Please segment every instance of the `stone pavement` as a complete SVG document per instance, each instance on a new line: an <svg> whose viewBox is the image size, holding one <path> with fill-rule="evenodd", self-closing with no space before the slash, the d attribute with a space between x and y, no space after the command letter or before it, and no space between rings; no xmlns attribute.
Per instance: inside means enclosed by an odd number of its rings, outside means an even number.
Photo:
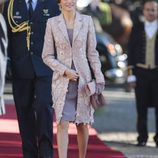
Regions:
<svg viewBox="0 0 158 158"><path fill-rule="evenodd" d="M125 90L121 88L109 88L108 86L104 92L104 94L106 98L107 105L104 107L100 109L95 112L95 121L93 125L94 128L98 131L98 135L105 143L106 144L112 148L123 152L128 158L158 158L158 148L155 147L155 144L152 138L153 138L155 129L155 124L154 109L149 109L148 121L149 129L149 139L146 147L137 147L135 146L136 142L136 139L137 135L135 127L136 123L136 115L135 104L134 93L132 92L128 93L123 91ZM5 99L7 103L12 103L13 101L11 90L10 86L7 85L5 90L11 94L5 94Z"/></svg>
<svg viewBox="0 0 158 158"><path fill-rule="evenodd" d="M128 93L123 90L125 89L117 88L106 88L104 94L106 98L107 105L101 109L95 112L95 122L92 126L97 130L99 134L98 135L105 143L106 144L114 149L121 151L129 158L158 158L158 148L156 148L153 139L155 128L155 124L154 109L149 109L148 114L148 119L149 137L148 142L146 147L135 147L137 134L135 126L136 124L136 115L135 102L134 93L132 92Z"/></svg>

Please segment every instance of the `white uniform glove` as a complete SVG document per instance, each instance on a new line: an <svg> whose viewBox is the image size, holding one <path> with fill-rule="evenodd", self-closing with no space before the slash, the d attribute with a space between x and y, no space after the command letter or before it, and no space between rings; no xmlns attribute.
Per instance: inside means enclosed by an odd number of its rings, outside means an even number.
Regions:
<svg viewBox="0 0 158 158"><path fill-rule="evenodd" d="M134 82L136 82L136 76L134 75L129 75L127 78L127 83Z"/></svg>

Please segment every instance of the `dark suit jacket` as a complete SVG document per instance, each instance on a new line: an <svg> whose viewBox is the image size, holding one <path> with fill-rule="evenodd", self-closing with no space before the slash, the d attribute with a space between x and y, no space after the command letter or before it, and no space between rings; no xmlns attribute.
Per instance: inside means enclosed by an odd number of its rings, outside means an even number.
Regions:
<svg viewBox="0 0 158 158"><path fill-rule="evenodd" d="M7 13L8 7L8 2L5 3L4 9L3 13L6 20L8 26L9 46L8 52L11 59L13 74L14 77L19 78L32 78L36 76L48 76L52 75L52 71L43 63L41 56L42 51L43 47L45 30L47 19L51 17L59 14L59 11L58 6L56 0L38 0L36 8L32 17L29 23L31 27L31 37L30 46L30 50L29 52L27 48L26 35L26 31L14 33L12 32L10 27L8 23ZM23 22L28 20L28 13L26 4L25 0L14 0L13 15L13 17L16 23L19 24Z"/></svg>
<svg viewBox="0 0 158 158"><path fill-rule="evenodd" d="M137 63L139 63L144 64L145 62L146 40L144 25L144 23L140 22L142 23L138 23L140 24L134 26L131 33L129 41L128 50L128 65L131 66L135 67ZM155 45L155 62L157 66L158 64L158 31L157 33Z"/></svg>

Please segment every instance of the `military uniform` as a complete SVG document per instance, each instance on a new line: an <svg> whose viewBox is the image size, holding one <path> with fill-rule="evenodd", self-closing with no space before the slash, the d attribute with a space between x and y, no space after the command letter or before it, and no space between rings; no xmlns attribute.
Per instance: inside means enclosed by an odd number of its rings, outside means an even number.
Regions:
<svg viewBox="0 0 158 158"><path fill-rule="evenodd" d="M11 59L11 63L13 75L13 93L19 124L20 132L22 139L22 145L24 158L52 158L52 111L51 104L52 106L51 91L51 84L52 72L43 62L41 56L43 46L45 30L47 19L51 17L59 14L59 9L56 0L38 0L33 12L33 16L29 17L28 7L27 0L11 0L5 3L3 13L7 23L8 29L8 35L9 43L8 52Z"/></svg>

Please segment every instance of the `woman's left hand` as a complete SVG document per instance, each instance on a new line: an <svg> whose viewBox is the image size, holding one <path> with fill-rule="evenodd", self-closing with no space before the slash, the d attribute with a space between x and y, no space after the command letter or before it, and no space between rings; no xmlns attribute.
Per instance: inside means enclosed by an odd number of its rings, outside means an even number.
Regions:
<svg viewBox="0 0 158 158"><path fill-rule="evenodd" d="M101 91L103 91L105 87L105 83L96 83L96 93L99 94L103 92Z"/></svg>

